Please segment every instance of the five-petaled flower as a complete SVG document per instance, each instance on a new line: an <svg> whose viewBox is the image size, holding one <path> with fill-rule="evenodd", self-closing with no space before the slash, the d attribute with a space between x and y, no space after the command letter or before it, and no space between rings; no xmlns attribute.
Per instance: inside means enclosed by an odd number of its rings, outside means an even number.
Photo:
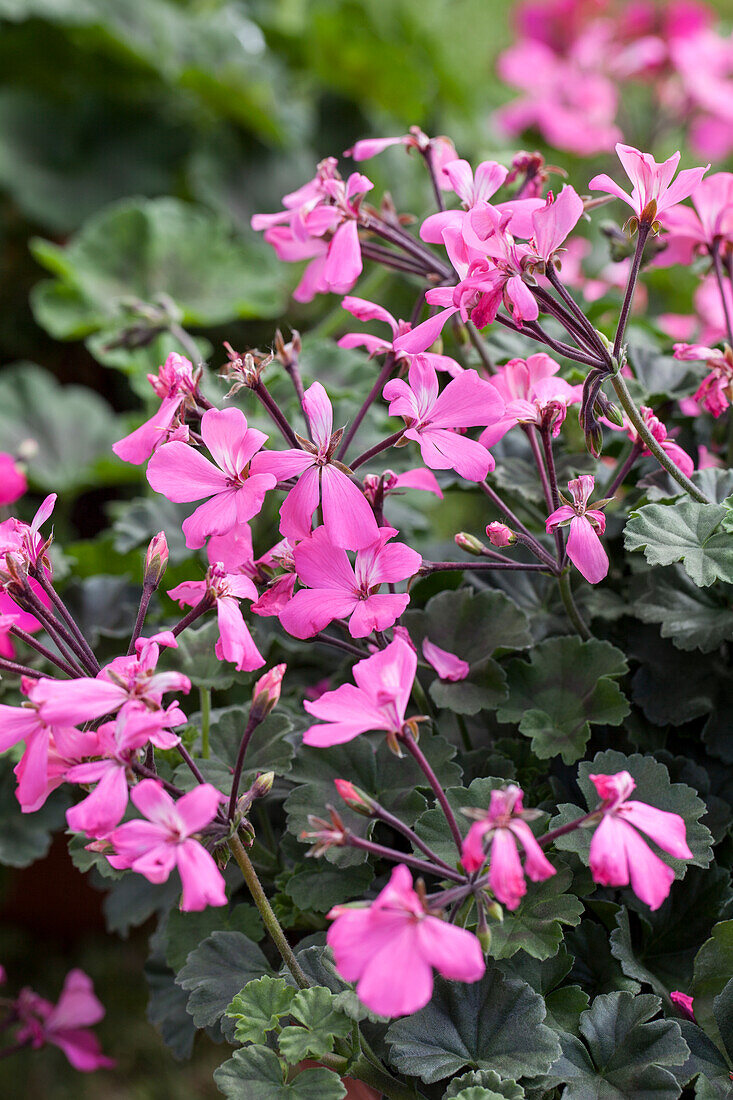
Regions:
<svg viewBox="0 0 733 1100"><path fill-rule="evenodd" d="M672 183L681 155L678 151L661 164L657 164L653 156L621 143L616 143L616 152L633 187L630 195L606 174L597 175L589 183L589 189L602 191L620 198L632 208L635 217L640 224L655 226L658 218L690 196L700 182L710 166L687 169L680 172Z"/></svg>
<svg viewBox="0 0 733 1100"><path fill-rule="evenodd" d="M588 502L596 481L593 475L583 475L567 483L572 495L572 501L560 496L565 502L546 519L546 529L548 533L559 527L570 525L570 532L567 543L567 553L569 558L587 580L594 585L606 576L609 566L608 558L599 537L605 530L605 516L599 508L589 509ZM600 501L601 507L607 502Z"/></svg>

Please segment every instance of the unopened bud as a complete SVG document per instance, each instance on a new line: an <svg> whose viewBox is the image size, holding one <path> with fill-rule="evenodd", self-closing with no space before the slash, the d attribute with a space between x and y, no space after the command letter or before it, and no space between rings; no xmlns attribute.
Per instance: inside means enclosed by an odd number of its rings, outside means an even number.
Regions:
<svg viewBox="0 0 733 1100"><path fill-rule="evenodd" d="M508 526L499 521L495 521L486 526L486 532L492 545L496 547L507 547L517 543L517 536Z"/></svg>
<svg viewBox="0 0 733 1100"><path fill-rule="evenodd" d="M603 446L603 434L600 425L596 423L585 431L585 441L586 447L590 454L595 458L599 458L602 452Z"/></svg>
<svg viewBox="0 0 733 1100"><path fill-rule="evenodd" d="M460 532L455 535L454 540L457 546L467 552L475 556L481 556L486 548L484 544L476 537L465 532Z"/></svg>
<svg viewBox="0 0 733 1100"><path fill-rule="evenodd" d="M487 925L486 927L477 929L477 937L481 945L484 955L488 955L491 949L492 937L490 928Z"/></svg>
<svg viewBox="0 0 733 1100"><path fill-rule="evenodd" d="M377 803L361 789L357 787L351 782L347 780L336 778L334 782L340 796L350 809L364 816L371 817L375 808Z"/></svg>
<svg viewBox="0 0 733 1100"><path fill-rule="evenodd" d="M169 552L165 534L161 531L153 537L147 549L145 561L144 584L157 588L166 570L169 558Z"/></svg>
<svg viewBox="0 0 733 1100"><path fill-rule="evenodd" d="M485 903L485 909L487 917L501 923L504 919L504 914L503 907L498 902L494 901Z"/></svg>
<svg viewBox="0 0 733 1100"><path fill-rule="evenodd" d="M282 682L287 666L284 662L273 667L258 680L254 686L250 714L250 721L255 714L261 721L275 708L280 698Z"/></svg>
<svg viewBox="0 0 733 1100"><path fill-rule="evenodd" d="M250 793L253 799L264 797L271 791L274 782L275 772L269 771L258 775L255 780L250 789Z"/></svg>
<svg viewBox="0 0 733 1100"><path fill-rule="evenodd" d="M597 415L601 415L619 427L623 428L625 426L623 416L617 406L612 402L601 392L599 392L594 410Z"/></svg>

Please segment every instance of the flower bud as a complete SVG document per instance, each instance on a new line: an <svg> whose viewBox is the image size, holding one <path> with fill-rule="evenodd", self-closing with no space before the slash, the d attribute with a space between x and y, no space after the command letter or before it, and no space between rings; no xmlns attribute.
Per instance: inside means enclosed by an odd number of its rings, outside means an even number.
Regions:
<svg viewBox="0 0 733 1100"><path fill-rule="evenodd" d="M499 521L495 521L486 526L486 532L492 545L496 547L500 547L504 548L512 545L517 542L517 536L508 526Z"/></svg>
<svg viewBox="0 0 733 1100"><path fill-rule="evenodd" d="M351 810L359 814L369 817L373 815L373 809L377 805L375 801L362 790L358 788L351 782L347 780L336 778L334 782L340 796Z"/></svg>
<svg viewBox="0 0 733 1100"><path fill-rule="evenodd" d="M481 945L484 955L488 956L490 952L492 939L492 934L489 927L485 925L485 927L477 929L477 937Z"/></svg>
<svg viewBox="0 0 733 1100"><path fill-rule="evenodd" d="M485 903L486 916L501 923L504 919L504 911L502 905L496 901L489 901Z"/></svg>
<svg viewBox="0 0 733 1100"><path fill-rule="evenodd" d="M255 713L261 721L276 707L280 697L282 680L287 667L284 663L275 666L263 675L254 685L250 715L250 721Z"/></svg>
<svg viewBox="0 0 733 1100"><path fill-rule="evenodd" d="M603 434L600 424L596 423L585 430L585 445L590 454L595 458L599 458L602 452L603 446Z"/></svg>
<svg viewBox="0 0 733 1100"><path fill-rule="evenodd" d="M169 558L168 546L165 534L161 530L150 542L146 553L144 575L144 584L157 588L166 570Z"/></svg>
<svg viewBox="0 0 733 1100"><path fill-rule="evenodd" d="M476 537L465 532L460 532L455 535L454 540L457 546L467 552L475 556L481 556L486 548L482 542Z"/></svg>

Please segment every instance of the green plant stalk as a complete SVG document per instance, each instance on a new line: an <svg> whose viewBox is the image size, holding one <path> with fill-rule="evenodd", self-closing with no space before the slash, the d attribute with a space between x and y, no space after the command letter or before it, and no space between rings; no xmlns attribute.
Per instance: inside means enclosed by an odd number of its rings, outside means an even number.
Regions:
<svg viewBox="0 0 733 1100"><path fill-rule="evenodd" d="M560 593L567 615L580 637L584 640L590 640L593 636L579 612L572 595L569 571L564 571L558 578L558 584Z"/></svg>
<svg viewBox="0 0 733 1100"><path fill-rule="evenodd" d="M210 755L210 745L209 741L211 710L211 693L210 689L204 688L200 688L201 722L201 754L203 759L209 759Z"/></svg>

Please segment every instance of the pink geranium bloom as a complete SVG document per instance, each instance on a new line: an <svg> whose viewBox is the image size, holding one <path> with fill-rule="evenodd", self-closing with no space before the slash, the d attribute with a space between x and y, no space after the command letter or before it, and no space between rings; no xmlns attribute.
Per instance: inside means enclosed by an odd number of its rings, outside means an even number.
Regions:
<svg viewBox="0 0 733 1100"><path fill-rule="evenodd" d="M226 573L241 573L253 579L259 576L259 570L254 560L254 555L251 529L248 523L239 524L224 535L211 536L208 542L206 550L208 560L210 565L220 562Z"/></svg>
<svg viewBox="0 0 733 1100"><path fill-rule="evenodd" d="M23 813L34 813L41 808L50 794L65 782L68 769L80 763L95 751L97 744L96 732L80 731L75 728L52 727L47 740L36 738L32 743L26 743L26 750L14 770L17 781L16 796Z"/></svg>
<svg viewBox="0 0 733 1100"><path fill-rule="evenodd" d="M419 354L409 366L409 384L401 379L392 379L384 388L384 398L390 402L390 415L404 417L406 424L405 437L419 443L423 462L432 469L453 469L466 480L481 481L495 465L485 446L452 430L496 423L504 413L504 402L494 387L480 378L475 370L467 370L459 377L451 380L440 394L435 368Z"/></svg>
<svg viewBox="0 0 733 1100"><path fill-rule="evenodd" d="M320 502L323 512L323 522L333 544L353 551L368 546L378 537L378 527L372 510L363 493L334 458L342 432L333 433L333 408L325 390L319 382L314 382L304 394L303 406L311 428L313 444L304 443L303 449L263 452L263 468L272 473L279 482L298 475L297 484L289 491L280 511L280 531L290 540L306 538L311 533L312 517Z"/></svg>
<svg viewBox="0 0 733 1100"><path fill-rule="evenodd" d="M428 1003L433 991L433 968L449 979L471 982L479 980L485 972L483 953L478 939L470 932L431 915L412 886L412 877L406 865L399 865L392 871L390 882L367 908L334 907L327 916L334 921L327 934L327 942L333 951L338 972L346 981L355 982L358 996L369 1009L385 1016L397 1016L415 1012Z"/></svg>
<svg viewBox="0 0 733 1100"><path fill-rule="evenodd" d="M355 685L345 684L332 691L325 691L315 699L304 702L304 707L309 714L320 720L320 724L309 727L303 734L304 744L324 748L352 740L362 732L384 730L393 746L405 725L405 713L411 694L417 666L417 658L414 648L401 637L396 637L388 646L367 658L356 663L353 668Z"/></svg>
<svg viewBox="0 0 733 1100"><path fill-rule="evenodd" d="M694 472L694 461L669 435L667 428L658 418L652 409L646 406L640 406L640 412L647 427L656 440L679 469L688 477ZM640 442L640 438L633 424L624 416L624 427L620 428L609 421L607 425L615 430L625 430L628 437L635 444ZM647 456L652 453L645 446L641 453Z"/></svg>
<svg viewBox="0 0 733 1100"><path fill-rule="evenodd" d="M640 832L651 838L661 849L678 859L692 859L693 855L687 844L684 820L677 814L661 810L629 798L636 785L631 775L626 770L613 775L589 775L603 801L598 811L604 815L591 840L589 865L595 881L606 886L630 886L635 894L653 910L658 909L667 898L675 873L648 847Z"/></svg>
<svg viewBox="0 0 733 1100"><path fill-rule="evenodd" d="M565 185L557 198L548 195L546 204L532 215L533 232L531 244L538 258L547 263L551 261L583 214L584 208L583 201L571 186Z"/></svg>
<svg viewBox="0 0 733 1100"><path fill-rule="evenodd" d="M25 475L16 463L13 456L4 452L0 452L0 507L16 502L27 490L27 481Z"/></svg>
<svg viewBox="0 0 733 1100"><path fill-rule="evenodd" d="M674 345L674 357L681 361L704 361L709 372L694 395L694 400L700 403L717 419L729 406L733 398L733 352L727 345L723 351L701 345L692 345L679 343Z"/></svg>
<svg viewBox="0 0 733 1100"><path fill-rule="evenodd" d="M257 601L250 606L254 614L264 617L279 615L292 597L297 580L297 575L295 571L294 548L288 539L282 539L256 562L268 578L278 568L282 571L279 575L274 576Z"/></svg>
<svg viewBox="0 0 733 1100"><path fill-rule="evenodd" d="M507 525L499 521L493 521L486 526L486 533L492 545L499 548L505 548L514 544L517 542L517 536Z"/></svg>
<svg viewBox="0 0 733 1100"><path fill-rule="evenodd" d="M219 562L210 566L205 579L199 582L185 582L168 591L169 597L178 601L180 606L196 606L206 595L215 601L220 635L215 645L217 659L233 663L238 671L251 671L262 666L265 662L254 642L242 615L239 603L241 599L256 601L258 597L257 589L250 578L240 573L230 574L225 571L223 565Z"/></svg>
<svg viewBox="0 0 733 1100"><path fill-rule="evenodd" d="M693 997L680 991L670 991L670 999L680 1012L682 1016L696 1024L693 1005Z"/></svg>
<svg viewBox="0 0 733 1100"><path fill-rule="evenodd" d="M467 224L467 214L477 206L483 208L507 180L509 169L495 161L480 162L474 172L467 160L457 159L445 165L444 170L451 186L461 201L462 209L444 211L428 216L423 222L420 229L420 237L428 243L447 245L445 231L461 231ZM529 237L532 233L532 214L544 205L544 200L536 197L513 199L493 205L500 215L506 215L510 229L518 237Z"/></svg>
<svg viewBox="0 0 733 1100"><path fill-rule="evenodd" d="M524 811L522 803L523 793L517 785L510 785L503 789L491 791L490 807L486 813L475 812L479 819L474 821L463 843L461 860L465 869L471 873L480 870L487 858L486 838L491 839L488 848L490 886L497 899L512 910L517 908L526 892L525 875L535 882L544 880L555 874L555 869L547 859L526 822L536 816L533 811ZM518 845L524 850L525 861L522 867Z"/></svg>
<svg viewBox="0 0 733 1100"><path fill-rule="evenodd" d="M380 321L388 324L392 332L392 341L365 333L349 333L338 339L338 346L348 348L365 347L372 356L390 352L398 359L410 361L411 357L410 353L395 347L394 341L413 330L410 322L395 319L391 313L377 304L352 296L346 296L342 301L342 307L363 322ZM423 352L425 356L438 371L444 370L454 378L462 373L464 368L449 356L431 352Z"/></svg>
<svg viewBox="0 0 733 1100"><path fill-rule="evenodd" d="M589 183L589 189L603 191L620 198L629 205L640 222L654 223L656 219L690 196L711 165L681 171L672 183L681 155L678 151L666 161L658 165L652 155L617 142L616 151L633 188L630 195L606 174L595 176Z"/></svg>
<svg viewBox="0 0 733 1100"><path fill-rule="evenodd" d="M211 905L219 906L227 903L224 880L213 858L194 836L214 819L223 796L209 783L200 784L175 801L156 779L144 779L131 790L131 800L147 820L136 819L118 826L107 838L117 852L107 857L114 869L131 869L157 884L166 881L174 867L178 868L183 888L181 910L186 911L200 911Z"/></svg>
<svg viewBox="0 0 733 1100"><path fill-rule="evenodd" d="M214 460L216 466L192 447L178 441L166 444L153 455L148 466L147 477L151 487L171 501L188 502L210 498L183 522L183 529L187 546L195 549L203 546L207 536L225 534L241 523L246 522L260 511L266 491L276 486L276 478L268 471L266 455L259 453L268 436L256 429L249 428L244 414L237 408L231 407L224 410L208 409L201 419L201 435Z"/></svg>
<svg viewBox="0 0 733 1100"><path fill-rule="evenodd" d="M694 208L679 205L665 213L661 218L667 246L655 260L658 265L682 264L688 267L697 253L708 252L730 239L733 232L733 173L719 172L708 176L693 190L691 197Z"/></svg>
<svg viewBox="0 0 733 1100"><path fill-rule="evenodd" d="M570 532L567 543L567 555L586 579L593 584L597 583L607 575L609 564L608 558L599 537L605 530L605 516L601 510L588 508L588 500L594 488L595 480L593 475L583 475L567 483L573 498L569 501L561 497L566 502L548 516L545 529L549 533L559 527L570 525Z"/></svg>
<svg viewBox="0 0 733 1100"><path fill-rule="evenodd" d="M162 709L162 694L173 691L187 693L190 689L190 680L179 672L156 672L161 644L176 646L175 638L168 632L154 639L138 638L134 655L116 658L101 670L97 677L60 680L40 679L29 692L31 699L37 707L41 719L51 725L72 725L89 721L117 712L122 707L144 707L152 711ZM164 724L175 727L185 720L179 708L173 707L165 712L169 720Z"/></svg>
<svg viewBox="0 0 733 1100"><path fill-rule="evenodd" d="M66 817L69 828L97 837L103 837L122 820L128 803L128 781L132 776L132 766L138 759L140 750L150 742L164 751L173 748L181 739L169 730L170 720L166 712L150 711L144 708L129 708L119 714L115 722L104 723L93 735L96 743L85 752L85 756L102 758L72 765L65 770L65 779L72 783L97 784L88 796L67 811ZM181 712L180 719L185 722L185 717Z"/></svg>
<svg viewBox="0 0 733 1100"><path fill-rule="evenodd" d="M183 406L194 407L200 372L194 372L193 364L185 357L177 353L171 353L159 370L158 377L148 373L148 380L162 403L157 412L137 429L113 445L112 450L122 460L138 465L147 460L153 452L166 441Z"/></svg>
<svg viewBox="0 0 733 1100"><path fill-rule="evenodd" d="M295 570L301 583L306 586L295 594L280 614L280 622L289 633L299 638L312 637L334 619L348 618L351 637L366 637L374 630L383 630L393 625L408 605L409 594L379 593L382 584L395 584L416 574L422 562L419 554L401 542L386 545L398 530L382 526L377 539L370 547L357 551L353 567L344 549L334 546L323 527L318 527L310 538L302 541L294 551Z"/></svg>
<svg viewBox="0 0 733 1100"><path fill-rule="evenodd" d="M444 136L428 137L418 126L411 126L408 134L396 137L363 139L358 141L349 149L344 152L344 156L349 156L357 162L369 159L390 147L401 144L410 152L414 149L425 155L429 154L439 186L445 190L450 189L451 185L444 169L446 164L454 160L457 155L452 141Z"/></svg>
<svg viewBox="0 0 733 1100"><path fill-rule="evenodd" d="M28 1042L36 1050L48 1042L60 1048L74 1068L82 1072L92 1072L98 1069L113 1067L116 1062L102 1054L97 1037L88 1029L105 1017L105 1009L95 995L91 980L82 970L74 969L67 974L61 994L56 1006L29 989L22 990L17 1001L20 1027L17 1033L17 1042Z"/></svg>
<svg viewBox="0 0 733 1100"><path fill-rule="evenodd" d="M0 703L0 753L5 752L20 742L25 741L25 750L19 766L21 785L19 800L24 807L35 807L36 803L40 805L47 795L49 776L49 755L52 745L52 735L63 733L46 721L41 714L36 695L39 683L24 677L21 681L22 690L29 698L29 706L12 706ZM78 734L77 730L65 730L68 735Z"/></svg>
<svg viewBox="0 0 733 1100"><path fill-rule="evenodd" d="M455 682L465 679L471 670L469 664L452 653L441 648L426 637L422 645L422 651L425 659L437 673L440 679Z"/></svg>
<svg viewBox="0 0 733 1100"><path fill-rule="evenodd" d="M373 504L379 499L383 501L387 497L395 493L400 495L407 489L413 489L427 492L436 495L439 499L443 499L443 494L433 472L423 467L420 467L398 474L388 469L382 475L367 475L364 479L364 491L368 500Z"/></svg>
<svg viewBox="0 0 733 1100"><path fill-rule="evenodd" d="M557 436L565 418L568 405L580 402L583 386L572 386L557 375L561 366L547 354L539 351L525 359L512 359L488 380L488 384L494 387L505 403L504 415L481 434L480 441L487 447L491 446L503 437L509 429L518 424L531 424L540 427L546 422L551 423L553 437Z"/></svg>

